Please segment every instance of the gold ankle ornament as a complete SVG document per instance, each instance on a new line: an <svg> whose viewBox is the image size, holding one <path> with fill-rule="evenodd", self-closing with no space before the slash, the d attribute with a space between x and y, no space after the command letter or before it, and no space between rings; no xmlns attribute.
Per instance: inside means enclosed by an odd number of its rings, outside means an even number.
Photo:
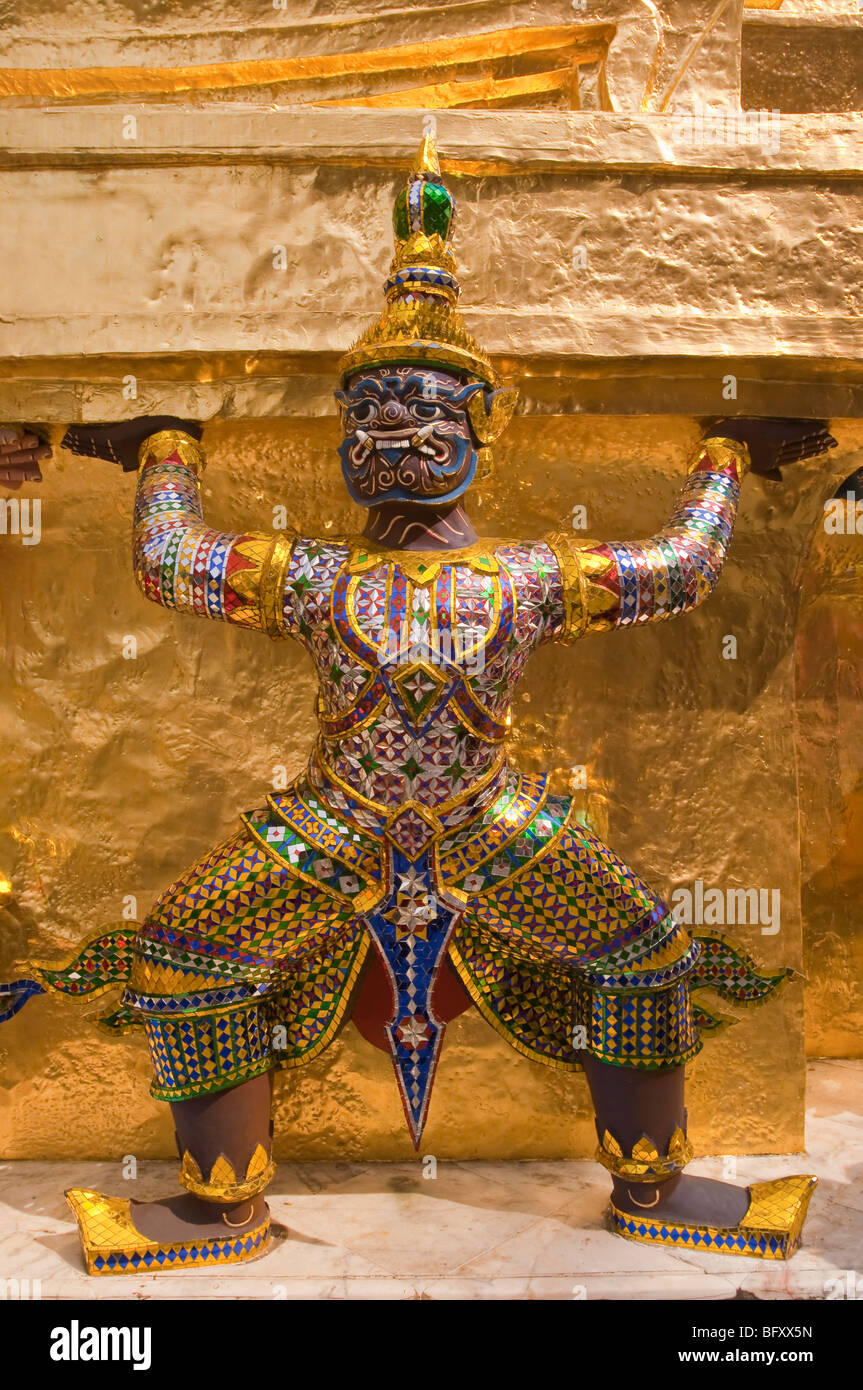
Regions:
<svg viewBox="0 0 863 1390"><path fill-rule="evenodd" d="M662 1214L651 1215L651 1209L659 1205L661 1183L681 1172L693 1155L693 1149L680 1126L673 1131L666 1154L661 1156L646 1135L633 1146L630 1156L623 1153L620 1143L606 1129L595 1157L613 1176L633 1184L649 1184L655 1195L646 1203L628 1193L638 1212L623 1211L610 1200L610 1225L623 1238L646 1244L667 1246L695 1251L774 1260L788 1260L798 1249L810 1200L818 1180L815 1176L798 1174L752 1185L748 1188L748 1207L742 1219L734 1226L709 1226Z"/></svg>
<svg viewBox="0 0 863 1390"><path fill-rule="evenodd" d="M633 1147L630 1155L625 1155L619 1143L606 1128L595 1157L612 1175L628 1182L658 1184L680 1173L693 1157L694 1149L679 1126L673 1131L666 1155L660 1155L655 1145L644 1135Z"/></svg>
<svg viewBox="0 0 863 1390"><path fill-rule="evenodd" d="M185 1189L205 1201L225 1205L231 1205L253 1198L265 1189L274 1175L275 1165L262 1144L258 1144L250 1159L244 1177L238 1178L232 1164L224 1155L220 1155L212 1166L208 1180L205 1180L198 1164L189 1151L184 1152L178 1181Z"/></svg>
<svg viewBox="0 0 863 1390"><path fill-rule="evenodd" d="M249 1202L249 1213L239 1221L232 1221L228 1216L227 1212L223 1211L221 1215L223 1223L231 1229L239 1229L248 1224L252 1217L254 1209L253 1202Z"/></svg>

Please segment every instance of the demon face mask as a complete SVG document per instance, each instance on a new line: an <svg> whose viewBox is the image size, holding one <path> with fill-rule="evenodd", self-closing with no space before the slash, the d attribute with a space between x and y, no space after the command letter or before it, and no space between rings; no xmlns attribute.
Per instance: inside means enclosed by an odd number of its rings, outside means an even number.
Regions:
<svg viewBox="0 0 863 1390"><path fill-rule="evenodd" d="M469 488L477 470L478 444L471 426L470 401L487 389L477 382L466 383L448 372L416 367L387 366L368 369L349 378L345 390L335 393L343 418L344 438L339 450L343 474L352 499L366 508L394 501L440 505L456 500Z"/></svg>

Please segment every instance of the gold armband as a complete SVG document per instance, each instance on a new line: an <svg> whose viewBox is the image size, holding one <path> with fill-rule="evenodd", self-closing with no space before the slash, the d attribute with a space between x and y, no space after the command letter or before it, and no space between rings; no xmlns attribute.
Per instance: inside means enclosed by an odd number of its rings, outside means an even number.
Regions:
<svg viewBox="0 0 863 1390"><path fill-rule="evenodd" d="M295 534L281 534L273 541L261 570L260 579L259 598L262 627L272 639L288 638L289 634L286 629L284 614L284 590L285 578L291 561L294 545L297 538Z"/></svg>
<svg viewBox="0 0 863 1390"><path fill-rule="evenodd" d="M250 1159L244 1177L239 1180L230 1161L222 1155L214 1162L208 1180L204 1179L199 1165L188 1151L184 1152L179 1178L180 1185L203 1200L226 1205L248 1200L264 1190L274 1175L275 1165L262 1145L258 1144Z"/></svg>
<svg viewBox="0 0 863 1390"><path fill-rule="evenodd" d="M677 1127L672 1134L667 1153L661 1156L655 1146L645 1135L633 1147L630 1156L625 1155L619 1143L610 1132L606 1129L595 1155L596 1159L615 1176L625 1180L642 1183L660 1183L682 1171L691 1159L694 1151L681 1128Z"/></svg>
<svg viewBox="0 0 863 1390"><path fill-rule="evenodd" d="M608 556L598 554L593 548L601 543L583 538L577 542L566 533L554 533L544 539L556 557L561 573L566 611L563 631L558 640L567 645L572 644L590 628L597 631L604 630L613 625L603 616L617 605L616 596L602 585L593 583L593 578L607 573L614 564Z"/></svg>
<svg viewBox="0 0 863 1390"><path fill-rule="evenodd" d="M561 574L565 606L564 630L559 639L565 644L571 644L584 634L587 624L587 602L586 581L578 555L569 537L563 533L554 533L546 538L547 543L557 559Z"/></svg>
<svg viewBox="0 0 863 1390"><path fill-rule="evenodd" d="M706 451L712 466L717 469L726 469L731 466L735 467L737 480L739 484L751 467L751 460L748 447L745 443L725 437L710 436L703 440L688 464L687 473L690 474L698 468Z"/></svg>
<svg viewBox="0 0 863 1390"><path fill-rule="evenodd" d="M206 461L202 446L194 437L182 431L174 430L164 430L147 437L140 446L138 456L139 470L148 462L162 462L173 454L177 455L181 462L192 469L197 480L204 470Z"/></svg>

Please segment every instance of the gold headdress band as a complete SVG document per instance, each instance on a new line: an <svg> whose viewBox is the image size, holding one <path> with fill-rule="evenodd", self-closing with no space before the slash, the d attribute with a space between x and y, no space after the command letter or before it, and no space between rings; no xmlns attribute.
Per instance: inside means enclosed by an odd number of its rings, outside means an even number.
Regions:
<svg viewBox="0 0 863 1390"><path fill-rule="evenodd" d="M395 253L384 288L387 303L380 318L361 335L338 364L342 381L364 367L417 364L461 373L493 389L499 386L499 377L483 350L468 332L457 309L459 291L455 261L449 242L456 210L449 190L443 185L433 135L425 135L408 182L396 198L393 217ZM488 447L507 425L517 402L516 390L498 391L490 404L480 392L470 403L471 421L480 444Z"/></svg>

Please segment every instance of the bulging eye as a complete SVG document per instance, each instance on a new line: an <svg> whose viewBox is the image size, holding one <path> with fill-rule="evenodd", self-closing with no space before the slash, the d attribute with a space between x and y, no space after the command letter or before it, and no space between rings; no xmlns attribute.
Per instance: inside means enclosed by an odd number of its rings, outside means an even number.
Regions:
<svg viewBox="0 0 863 1390"><path fill-rule="evenodd" d="M362 401L351 405L347 414L347 419L348 423L354 422L359 425L368 424L373 417L375 408L373 402L369 401Z"/></svg>
<svg viewBox="0 0 863 1390"><path fill-rule="evenodd" d="M411 402L410 408L413 415L417 418L423 420L428 421L438 418L440 412L437 403L427 400L418 400Z"/></svg>

